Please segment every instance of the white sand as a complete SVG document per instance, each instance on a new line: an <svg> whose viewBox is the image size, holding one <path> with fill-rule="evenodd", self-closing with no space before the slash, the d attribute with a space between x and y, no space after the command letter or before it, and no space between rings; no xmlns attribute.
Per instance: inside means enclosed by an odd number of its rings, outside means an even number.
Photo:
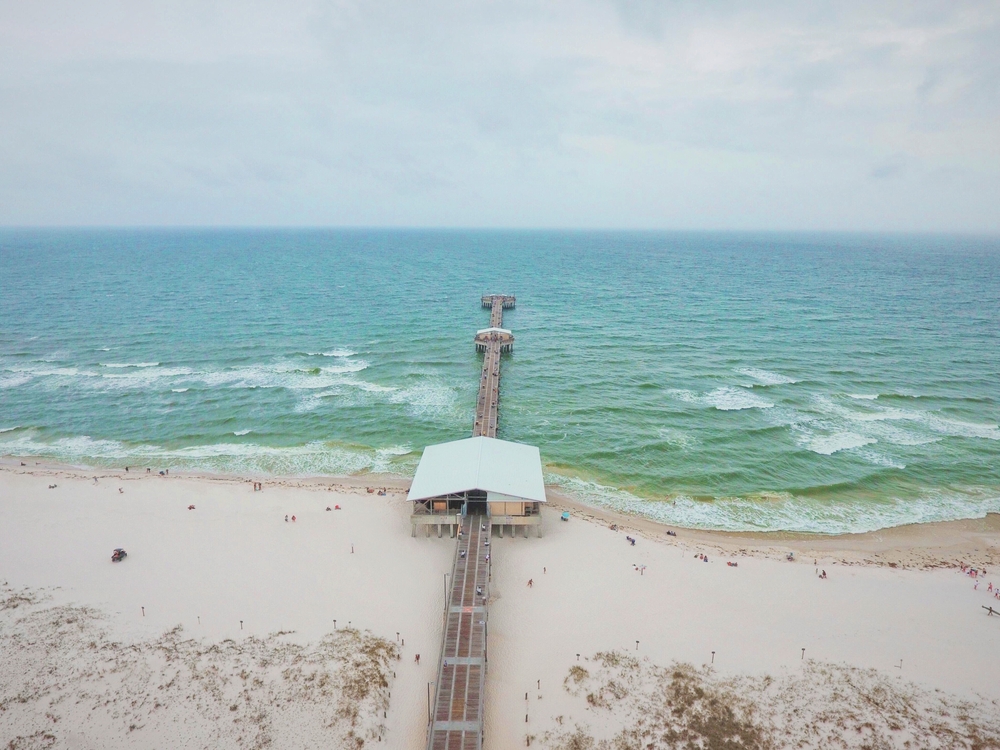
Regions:
<svg viewBox="0 0 1000 750"><path fill-rule="evenodd" d="M419 747L425 734L425 685L435 679L435 660L441 635L442 573L450 571L453 553L448 544L410 538L407 506L399 494L391 497L271 487L254 494L250 484L160 477L92 480L55 476L36 477L3 472L0 476L0 579L15 587L58 587L53 601L93 606L114 615L108 624L117 637L131 641L151 639L180 623L188 635L219 641L294 629L296 642L311 642L348 623L395 641L397 630L405 642L392 694L388 736L396 747ZM128 551L128 559L118 564L110 563L110 552L119 545ZM7 742L0 714L0 748ZM299 746L315 746L323 740L319 736ZM418 667L412 662L415 652L425 656ZM298 517L295 523L283 521L285 513ZM323 511L340 503L341 511ZM74 723L71 715L61 725Z"/></svg>
<svg viewBox="0 0 1000 750"><path fill-rule="evenodd" d="M397 630L406 643L393 680L385 738L388 747L422 748L426 724L426 683L435 679L443 599L442 574L451 570L453 540L410 536L407 505L400 492L383 498L344 486L333 492L307 482L253 492L249 483L192 478L102 474L95 486L89 472L27 472L9 465L0 472L0 581L13 588L50 589L52 603L92 606L112 616L103 624L115 639L148 643L180 623L188 635L212 643L294 629L287 641L313 645L326 634L349 623L395 642ZM486 746L492 750L524 746L526 733L538 735L554 726L554 717L580 715L580 705L561 686L577 655L612 649L629 650L664 665L676 660L706 664L715 650L715 666L721 673L780 674L802 668L801 648L808 658L877 669L886 675L963 695L1000 700L1000 617L987 617L979 605L1000 604L955 570L919 571L835 564L832 556L821 562L830 579L817 580L811 559L791 563L765 557L738 557L739 568L731 568L698 535L653 539L640 534L635 548L627 544L624 533L576 516L566 524L547 511L544 538L495 539L490 627ZM89 736L87 741L53 746L148 746L132 739ZM62 703L53 735L79 722L81 707ZM327 741L320 727L310 735L284 739L277 747L313 747ZM17 736L0 712L0 748ZM126 562L112 565L108 555L118 545L130 552ZM16 610L0 620L0 627L16 628ZM710 551L708 564L693 558L698 548ZM985 533L986 542L1000 548L1000 535ZM0 685L14 680L0 665ZM66 660L83 658L66 646ZM592 722L604 721L596 714L577 717ZM192 748L208 742L192 735ZM206 729L192 722L193 735Z"/></svg>

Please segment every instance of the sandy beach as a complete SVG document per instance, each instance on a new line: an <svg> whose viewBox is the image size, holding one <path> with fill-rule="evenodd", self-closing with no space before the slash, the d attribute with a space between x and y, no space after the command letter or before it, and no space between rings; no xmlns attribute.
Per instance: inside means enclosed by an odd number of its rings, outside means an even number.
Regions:
<svg viewBox="0 0 1000 750"><path fill-rule="evenodd" d="M249 478L181 476L72 469L4 459L0 480L0 747L354 747L382 742L386 747L419 748L425 742L427 685L434 680L442 626L443 575L451 570L452 540L410 536L404 479L266 479L257 493ZM1000 582L1000 516L840 537L732 534L675 529L595 510L554 493L544 515L544 538L494 538L485 747L599 747L599 742L702 731L682 712L660 716L664 694L716 696L747 746L765 747L761 727L807 746L910 746L997 746L1000 741L1000 617L989 617L983 607L1000 607L987 585ZM978 583L958 568L964 564L987 569ZM129 551L122 564L108 559L118 545ZM367 484L387 487L385 497L365 492Z"/></svg>

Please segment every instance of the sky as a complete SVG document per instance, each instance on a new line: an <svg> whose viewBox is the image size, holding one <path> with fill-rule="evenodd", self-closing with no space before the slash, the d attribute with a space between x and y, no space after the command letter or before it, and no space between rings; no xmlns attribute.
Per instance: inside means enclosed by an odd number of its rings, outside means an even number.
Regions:
<svg viewBox="0 0 1000 750"><path fill-rule="evenodd" d="M352 226L1000 232L1000 1L795 1L513 0L216 1L212 0L0 0L0 225Z"/></svg>

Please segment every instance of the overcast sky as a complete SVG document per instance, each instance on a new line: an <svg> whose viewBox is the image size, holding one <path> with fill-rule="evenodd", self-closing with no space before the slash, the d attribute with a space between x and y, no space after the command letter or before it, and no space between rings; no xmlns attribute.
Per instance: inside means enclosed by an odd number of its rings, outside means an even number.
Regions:
<svg viewBox="0 0 1000 750"><path fill-rule="evenodd" d="M1000 231L1000 1L741 2L625 0L525 1L382 0L309 2L180 0L0 0L0 225L323 225Z"/></svg>

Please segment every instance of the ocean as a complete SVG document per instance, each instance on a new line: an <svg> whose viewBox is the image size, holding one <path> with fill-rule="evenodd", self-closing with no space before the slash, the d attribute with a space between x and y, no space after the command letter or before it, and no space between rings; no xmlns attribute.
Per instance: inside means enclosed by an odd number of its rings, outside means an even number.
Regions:
<svg viewBox="0 0 1000 750"><path fill-rule="evenodd" d="M976 517L1000 510L1000 238L846 234L340 230L6 230L0 230L0 452L97 467L152 466L258 476L414 472L423 445L470 436L480 362L471 339L489 320L479 300L483 293L516 293L518 306L504 315L517 343L503 362L499 437L539 445L549 480L587 502L685 526L716 529L861 532L908 523Z"/></svg>

